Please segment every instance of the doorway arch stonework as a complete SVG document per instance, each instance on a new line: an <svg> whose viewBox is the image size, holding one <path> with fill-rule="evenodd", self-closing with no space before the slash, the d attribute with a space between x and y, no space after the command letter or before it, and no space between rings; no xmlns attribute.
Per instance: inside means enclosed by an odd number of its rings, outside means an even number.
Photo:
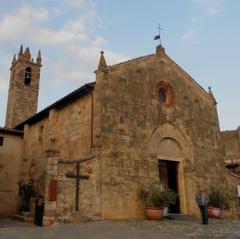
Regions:
<svg viewBox="0 0 240 239"><path fill-rule="evenodd" d="M174 125L167 123L165 123L153 131L151 137L149 150L151 154L156 158L156 163L160 160L174 161L178 163L178 183L180 202L180 212L186 214L190 213L193 214L193 208L195 208L192 189L191 191L192 180L195 176L191 170L187 170L192 167L193 160L191 147L189 143L186 139L187 137L178 129Z"/></svg>

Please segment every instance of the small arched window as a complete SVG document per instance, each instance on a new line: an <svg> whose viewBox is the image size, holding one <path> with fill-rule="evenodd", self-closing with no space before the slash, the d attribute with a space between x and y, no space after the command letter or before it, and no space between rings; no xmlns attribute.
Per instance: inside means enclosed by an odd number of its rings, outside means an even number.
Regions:
<svg viewBox="0 0 240 239"><path fill-rule="evenodd" d="M29 67L28 66L25 70L25 76L24 81L25 85L30 85L31 81L32 71L31 73L31 68Z"/></svg>

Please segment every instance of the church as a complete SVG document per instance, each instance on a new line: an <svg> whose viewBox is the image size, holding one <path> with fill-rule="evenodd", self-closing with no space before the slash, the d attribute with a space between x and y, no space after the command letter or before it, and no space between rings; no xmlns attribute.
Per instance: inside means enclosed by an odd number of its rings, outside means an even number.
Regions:
<svg viewBox="0 0 240 239"><path fill-rule="evenodd" d="M127 219L144 217L144 206L139 199L139 189L141 185L153 179L158 179L177 193L178 197L174 213L197 215L198 211L195 199L197 184L211 185L228 184L230 189L235 193L236 185L240 183L240 177L226 169L226 146L231 155L231 143L235 145L235 158L240 160L240 129L235 130L234 137L222 137L224 132L220 131L217 109L217 103L210 87L207 91L202 87L167 55L163 46L158 44L154 53L114 65L108 66L103 53L101 51L95 82L89 83L72 92L39 112L37 110L40 74L42 63L41 52L39 51L36 61L32 58L29 48L25 49L21 46L18 56L14 56L10 70L10 79L5 127L0 128L0 215L13 215L17 213L20 203L18 186L22 183L31 181L35 185L36 195L30 200L31 208L38 199L44 206L42 214L43 225L72 221L82 218L93 219ZM232 208L239 207L237 195Z"/></svg>

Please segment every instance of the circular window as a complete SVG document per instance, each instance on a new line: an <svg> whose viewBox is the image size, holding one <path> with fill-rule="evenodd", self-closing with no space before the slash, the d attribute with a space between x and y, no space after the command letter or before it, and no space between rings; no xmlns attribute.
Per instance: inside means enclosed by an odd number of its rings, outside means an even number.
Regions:
<svg viewBox="0 0 240 239"><path fill-rule="evenodd" d="M161 88L159 91L159 100L163 103L167 102L166 101L166 94L164 90L164 89Z"/></svg>
<svg viewBox="0 0 240 239"><path fill-rule="evenodd" d="M171 85L165 82L160 82L158 85L157 89L157 93L158 99L164 106L169 106L173 104L175 97L174 91Z"/></svg>

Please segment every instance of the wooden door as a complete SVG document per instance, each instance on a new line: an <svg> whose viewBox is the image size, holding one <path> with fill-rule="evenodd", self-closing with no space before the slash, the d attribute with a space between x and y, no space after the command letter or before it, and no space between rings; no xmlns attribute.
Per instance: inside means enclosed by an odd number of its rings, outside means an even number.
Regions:
<svg viewBox="0 0 240 239"><path fill-rule="evenodd" d="M159 173L160 183L164 185L166 187L168 187L168 174L167 161L161 160L158 161Z"/></svg>

